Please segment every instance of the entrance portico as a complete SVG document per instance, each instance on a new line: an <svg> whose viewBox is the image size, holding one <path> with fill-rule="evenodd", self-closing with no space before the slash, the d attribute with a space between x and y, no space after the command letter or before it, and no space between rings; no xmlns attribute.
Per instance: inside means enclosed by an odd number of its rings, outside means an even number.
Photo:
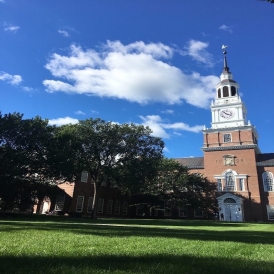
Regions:
<svg viewBox="0 0 274 274"><path fill-rule="evenodd" d="M240 222L244 221L243 206L243 199L235 195L228 193L225 194L217 198L218 202L219 213L220 219L221 221L221 216L223 216L223 220L226 221L236 222Z"/></svg>

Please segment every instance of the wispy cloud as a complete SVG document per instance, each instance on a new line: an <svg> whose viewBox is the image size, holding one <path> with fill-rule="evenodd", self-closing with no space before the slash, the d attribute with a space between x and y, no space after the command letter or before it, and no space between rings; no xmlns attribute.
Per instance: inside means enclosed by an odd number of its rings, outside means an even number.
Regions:
<svg viewBox="0 0 274 274"><path fill-rule="evenodd" d="M195 61L202 63L210 67L214 66L214 64L212 56L206 49L208 48L209 44L201 41L193 40L193 39L189 41L185 47L185 51L182 51L181 54L184 55L188 55L192 57Z"/></svg>
<svg viewBox="0 0 274 274"><path fill-rule="evenodd" d="M21 28L18 26L10 25L6 25L5 23L4 31L11 32L15 33L16 32Z"/></svg>
<svg viewBox="0 0 274 274"><path fill-rule="evenodd" d="M228 26L227 27L224 23L223 25L219 27L219 29L232 33L233 31L232 32L232 27Z"/></svg>
<svg viewBox="0 0 274 274"><path fill-rule="evenodd" d="M69 37L70 36L68 32L63 30L58 30L58 33L62 34L64 37Z"/></svg>
<svg viewBox="0 0 274 274"><path fill-rule="evenodd" d="M169 64L170 61L177 50L169 46L159 43L154 43L146 44L143 42L137 42L125 45L118 41L108 41L98 52L93 49L84 50L79 46L71 45L69 54L66 56L55 53L51 55L49 60L45 67L51 72L53 76L60 79L52 80L49 79L42 81L48 92L61 92L91 95L100 97L117 98L139 103L144 104L159 102L170 104L177 104L185 102L198 107L207 108L211 99L213 99L215 94L215 87L219 80L215 75L202 76L198 73L186 74L178 68ZM189 51L191 55L202 62L210 64L210 55L201 50L209 45L200 43L198 48L198 42L193 40L189 46ZM195 45L197 49L195 54L194 49Z"/></svg>
<svg viewBox="0 0 274 274"><path fill-rule="evenodd" d="M169 109L161 111L161 113L169 114L173 114L175 112L173 110Z"/></svg>
<svg viewBox="0 0 274 274"><path fill-rule="evenodd" d="M78 119L76 119L69 117L63 117L65 118L50 119L48 123L50 124L48 125L53 125L60 126L68 124L75 124L79 123Z"/></svg>
<svg viewBox="0 0 274 274"><path fill-rule="evenodd" d="M2 71L1 73L0 71L0 80L1 80L10 84L15 85L19 85L23 80L21 76L19 75L12 75Z"/></svg>
<svg viewBox="0 0 274 274"><path fill-rule="evenodd" d="M85 113L80 110L79 110L75 112L75 114L80 115L87 115Z"/></svg>
<svg viewBox="0 0 274 274"><path fill-rule="evenodd" d="M169 139L172 134L179 135L181 134L177 131L187 131L195 133L199 133L203 128L204 127L200 125L192 126L192 127L182 122L173 123L169 123L165 121L158 115L149 115L147 116L140 116L143 125L148 127L153 131L153 135L159 137L166 139Z"/></svg>
<svg viewBox="0 0 274 274"><path fill-rule="evenodd" d="M95 110L91 110L90 112L94 114L99 114L99 112Z"/></svg>
<svg viewBox="0 0 274 274"><path fill-rule="evenodd" d="M4 3L5 1L4 0L0 0L0 3Z"/></svg>

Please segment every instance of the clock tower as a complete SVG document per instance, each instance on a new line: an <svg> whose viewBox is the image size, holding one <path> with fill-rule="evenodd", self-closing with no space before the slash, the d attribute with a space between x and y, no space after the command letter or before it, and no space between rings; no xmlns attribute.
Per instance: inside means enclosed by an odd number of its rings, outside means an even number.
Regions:
<svg viewBox="0 0 274 274"><path fill-rule="evenodd" d="M239 91L239 85L233 78L233 76L229 69L226 54L227 56L226 46L223 47L224 61L224 65L222 73L220 77L220 81L216 87L215 99L211 102L211 110L212 116L211 129L204 128L203 132L204 134L204 143L203 150L205 151L209 148L215 147L215 149L222 147L232 146L238 149L245 145L251 146L259 152L259 149L257 143L258 135L256 129L247 119L247 111L245 106L241 99Z"/></svg>

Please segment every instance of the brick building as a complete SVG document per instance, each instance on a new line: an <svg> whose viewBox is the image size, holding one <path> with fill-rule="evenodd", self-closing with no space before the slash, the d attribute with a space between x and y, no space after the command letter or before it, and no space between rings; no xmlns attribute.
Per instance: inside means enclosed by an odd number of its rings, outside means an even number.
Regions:
<svg viewBox="0 0 274 274"><path fill-rule="evenodd" d="M216 96L211 105L212 119L211 128L203 128L203 157L189 158L179 158L175 160L189 168L190 172L202 174L212 182L216 183L216 195L219 211L219 217L226 221L274 221L274 153L261 153L258 144L258 135L256 129L247 119L247 110L240 96L238 83L234 80L227 64L226 51L224 48L224 66L219 83L216 87ZM59 196L55 205L51 205L46 199L40 208L40 214L51 209L87 216L91 213L91 207L93 196L93 186L87 173L83 172L81 180L73 184L64 184L60 186L64 191L64 195ZM128 207L127 198L121 195L117 189L102 186L99 191L98 207L97 212L98 216L142 216L144 211L142 205L136 208ZM185 218L202 218L201 211L199 214L193 210L179 209L178 217ZM168 212L164 212L162 217L169 217Z"/></svg>
<svg viewBox="0 0 274 274"><path fill-rule="evenodd" d="M219 214L225 221L252 221L257 220L270 221L274 221L274 184L273 180L274 168L274 153L261 153L258 144L258 135L256 129L247 119L247 113L246 108L240 97L239 86L232 75L227 64L226 51L224 48L224 66L219 83L216 87L216 95L214 100L211 104L211 109L212 117L211 128L205 128L202 130L203 134L203 149L204 157L192 158L181 158L177 159L181 164L187 166L191 172L197 172L201 173L211 181L216 183L217 188L216 197L218 202Z"/></svg>

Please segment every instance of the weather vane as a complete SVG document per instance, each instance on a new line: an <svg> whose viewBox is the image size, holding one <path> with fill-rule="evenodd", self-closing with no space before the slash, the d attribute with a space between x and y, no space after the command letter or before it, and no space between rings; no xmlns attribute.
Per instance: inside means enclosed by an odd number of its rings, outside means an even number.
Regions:
<svg viewBox="0 0 274 274"><path fill-rule="evenodd" d="M226 54L227 53L226 48L229 46L223 45L222 46L223 54Z"/></svg>

